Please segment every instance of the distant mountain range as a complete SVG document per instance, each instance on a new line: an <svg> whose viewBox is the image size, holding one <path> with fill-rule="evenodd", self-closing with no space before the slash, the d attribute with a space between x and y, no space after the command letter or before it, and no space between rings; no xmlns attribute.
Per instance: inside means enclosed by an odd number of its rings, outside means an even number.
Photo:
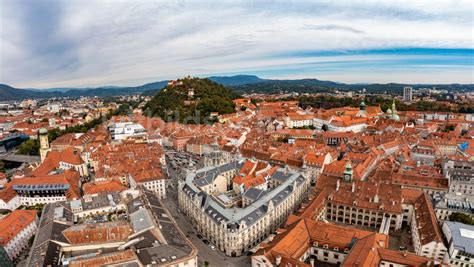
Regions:
<svg viewBox="0 0 474 267"><path fill-rule="evenodd" d="M315 79L282 80L268 79L263 79L253 75L237 75L233 76L212 76L207 78L230 88L239 93L267 93L290 92L308 93L315 92L328 92L334 90L352 90L357 91L365 88L367 92L375 93L386 92L400 94L406 84L393 83L383 84L371 83L363 84L347 84ZM167 85L167 81L160 81L133 87L107 86L93 88L61 88L39 89L24 89L14 88L5 84L0 84L0 101L15 100L20 100L28 98L74 97L87 96L98 96L100 97L135 94L154 95L158 91ZM412 84L414 89L435 87L438 89L445 89L449 91L474 91L474 84Z"/></svg>
<svg viewBox="0 0 474 267"><path fill-rule="evenodd" d="M158 90L167 85L167 81L160 81L158 82L150 83L134 87L128 87L108 86L93 88L61 88L39 89L22 89L14 88L8 85L0 84L0 101L19 100L30 98L34 98L38 99L40 98L63 97L70 97L72 98L84 96L96 96L100 97L135 94L151 90Z"/></svg>

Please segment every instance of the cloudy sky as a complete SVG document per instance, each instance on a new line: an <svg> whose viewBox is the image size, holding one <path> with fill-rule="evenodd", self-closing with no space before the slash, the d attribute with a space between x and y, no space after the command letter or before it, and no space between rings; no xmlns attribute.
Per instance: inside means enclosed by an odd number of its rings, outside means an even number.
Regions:
<svg viewBox="0 0 474 267"><path fill-rule="evenodd" d="M474 83L474 2L470 0L364 1L284 1L280 2L260 1L192 1L158 2L152 1L34 0L0 0L0 82L23 88L78 87L109 85L137 85L158 80L173 79L187 74L195 76L253 74L266 78L314 78L345 82L461 83Z"/></svg>

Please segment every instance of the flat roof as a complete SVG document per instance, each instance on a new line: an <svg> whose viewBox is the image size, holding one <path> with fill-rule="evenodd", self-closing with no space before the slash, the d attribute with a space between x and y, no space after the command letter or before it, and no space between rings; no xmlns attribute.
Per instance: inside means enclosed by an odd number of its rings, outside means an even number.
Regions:
<svg viewBox="0 0 474 267"><path fill-rule="evenodd" d="M451 232L452 238L452 242L455 248L461 251L474 255L474 225L469 225L457 222L445 221Z"/></svg>

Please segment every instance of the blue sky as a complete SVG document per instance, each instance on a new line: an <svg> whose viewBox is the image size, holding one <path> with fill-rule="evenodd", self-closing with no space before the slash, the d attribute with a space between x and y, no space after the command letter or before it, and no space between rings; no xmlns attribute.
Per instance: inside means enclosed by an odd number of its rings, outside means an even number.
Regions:
<svg viewBox="0 0 474 267"><path fill-rule="evenodd" d="M1 0L0 5L0 82L23 88L78 87L108 85L136 85L159 80L177 78L188 74L193 76L253 74L266 78L314 78L352 83L363 82L438 83L474 83L474 3L468 0L448 1L404 1L275 1L191 1L157 2L153 1L69 0Z"/></svg>

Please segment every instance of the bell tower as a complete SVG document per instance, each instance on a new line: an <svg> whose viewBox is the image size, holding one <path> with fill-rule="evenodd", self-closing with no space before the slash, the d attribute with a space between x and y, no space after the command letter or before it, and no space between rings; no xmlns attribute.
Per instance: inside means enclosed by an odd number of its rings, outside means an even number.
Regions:
<svg viewBox="0 0 474 267"><path fill-rule="evenodd" d="M43 128L42 127L39 131L40 152L41 163L42 162L43 162L46 157L47 154L50 150L49 142L48 138L48 134L47 129Z"/></svg>
<svg viewBox="0 0 474 267"><path fill-rule="evenodd" d="M353 177L353 172L352 167L350 162L348 161L345 167L344 176L344 181L347 182L351 182Z"/></svg>

